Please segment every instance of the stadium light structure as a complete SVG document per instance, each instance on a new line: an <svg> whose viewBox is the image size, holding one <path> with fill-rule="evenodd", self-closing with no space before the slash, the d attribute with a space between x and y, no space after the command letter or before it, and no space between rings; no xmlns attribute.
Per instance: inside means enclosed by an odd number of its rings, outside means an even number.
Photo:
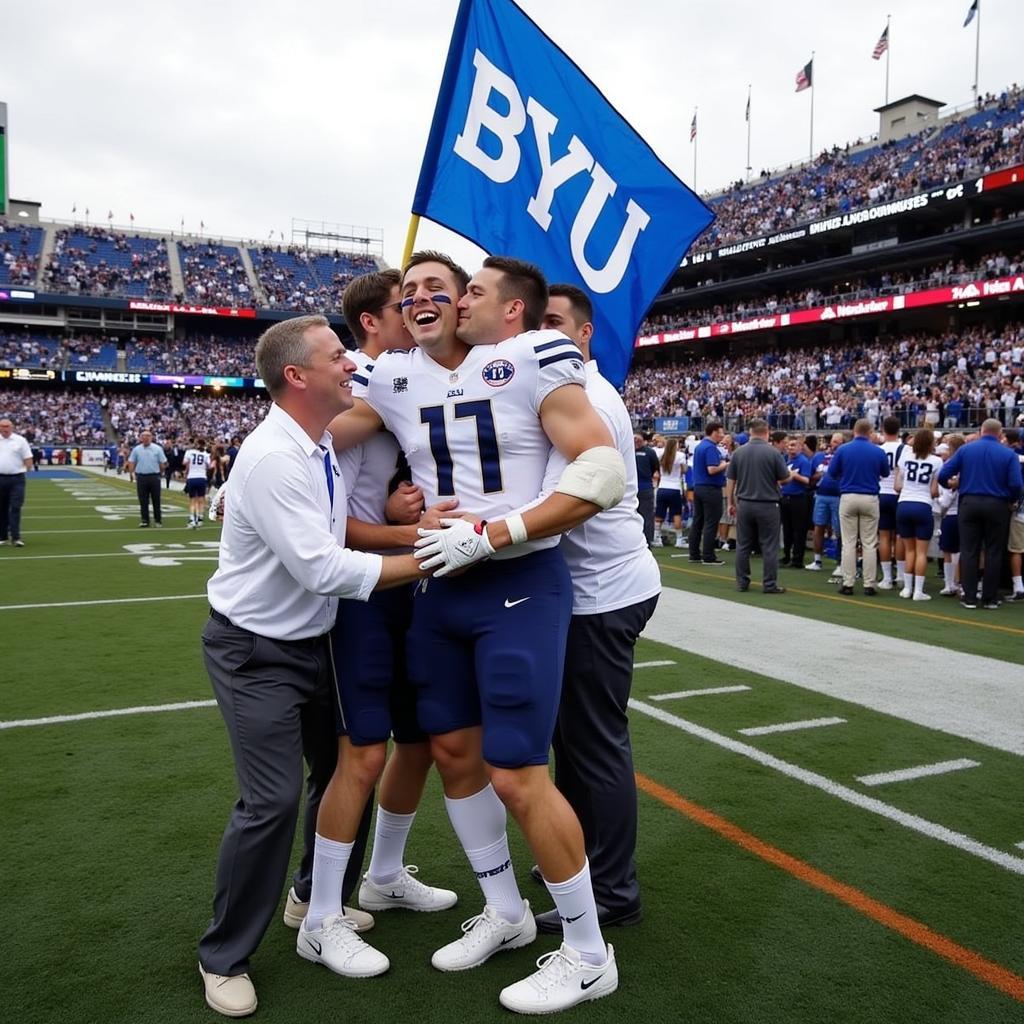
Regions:
<svg viewBox="0 0 1024 1024"><path fill-rule="evenodd" d="M351 251L357 249L367 254L379 257L383 257L383 230L368 227L332 224L293 218L291 229L292 244L298 244L305 248L310 248L310 242L316 242L318 249L324 243L337 245L340 250Z"/></svg>

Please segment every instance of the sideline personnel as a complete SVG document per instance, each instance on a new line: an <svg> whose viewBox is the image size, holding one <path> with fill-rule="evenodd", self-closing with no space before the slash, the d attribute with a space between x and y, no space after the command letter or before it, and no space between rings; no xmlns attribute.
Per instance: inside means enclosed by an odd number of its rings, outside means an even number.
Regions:
<svg viewBox="0 0 1024 1024"><path fill-rule="evenodd" d="M972 609L977 608L977 586L981 549L985 550L985 564L982 582L981 602L984 609L993 610L999 606L998 591L1003 555L1007 545L1011 505L1020 498L1022 491L1022 475L1019 460L1015 452L1000 443L1003 427L998 419L990 418L983 421L980 438L962 446L938 471L939 484L947 485L953 476L959 476L959 522L961 542L960 574L963 591L962 606Z"/></svg>
<svg viewBox="0 0 1024 1024"><path fill-rule="evenodd" d="M127 468L130 476L135 480L140 508L140 527L149 527L150 522L149 504L152 500L154 521L157 527L162 526L161 498L160 482L167 465L167 458L161 446L153 442L152 432L144 429L140 435L140 443L134 447L130 455Z"/></svg>
<svg viewBox="0 0 1024 1024"><path fill-rule="evenodd" d="M244 1016L256 1010L256 993L247 973L250 960L276 910L289 859L302 783L302 757L310 766L306 827L315 823L316 806L335 766L337 750L331 653L327 636L335 621L338 595L366 600L374 589L399 585L422 575L412 555L389 557L345 550L346 494L326 424L352 404L349 382L355 367L324 317L306 316L284 321L265 331L256 347L256 364L274 402L265 419L247 438L238 455L232 481L231 510L222 535L218 568L207 587L212 612L203 633L204 659L231 742L240 792L221 842L212 922L198 945L207 1005L228 1016Z"/></svg>
<svg viewBox="0 0 1024 1024"><path fill-rule="evenodd" d="M781 452L768 443L768 425L763 419L753 419L749 425L750 440L735 452L727 470L726 497L731 513L736 516L737 529L736 578L737 591L746 592L750 587L750 558L755 542L760 546L763 560L762 592L766 594L783 594L786 588L778 586L780 507L779 484L791 480L791 473Z"/></svg>
<svg viewBox="0 0 1024 1024"><path fill-rule="evenodd" d="M13 433L13 422L4 417L0 421L0 545L5 544L9 535L14 547L24 547L20 531L21 510L24 502L27 470L33 466L32 450L23 436Z"/></svg>

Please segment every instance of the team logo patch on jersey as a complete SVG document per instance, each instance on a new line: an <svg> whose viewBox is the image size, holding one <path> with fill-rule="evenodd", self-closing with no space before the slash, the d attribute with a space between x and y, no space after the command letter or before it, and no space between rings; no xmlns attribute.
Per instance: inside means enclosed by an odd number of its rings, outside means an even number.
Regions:
<svg viewBox="0 0 1024 1024"><path fill-rule="evenodd" d="M503 359L498 359L490 362L482 369L482 378L489 386L496 387L504 386L512 379L515 373L515 366L510 362Z"/></svg>

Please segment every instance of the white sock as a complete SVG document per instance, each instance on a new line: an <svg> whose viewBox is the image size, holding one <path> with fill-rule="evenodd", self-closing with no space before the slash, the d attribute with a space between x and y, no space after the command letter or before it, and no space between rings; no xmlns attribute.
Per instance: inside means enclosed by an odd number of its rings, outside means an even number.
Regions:
<svg viewBox="0 0 1024 1024"><path fill-rule="evenodd" d="M506 809L489 783L484 789L470 797L458 799L445 797L446 808L454 830L475 873L486 902L506 921L513 923L523 920L523 901L512 868L506 829Z"/></svg>
<svg viewBox="0 0 1024 1024"><path fill-rule="evenodd" d="M372 853L368 873L369 879L376 884L385 885L395 880L402 870L407 839L415 817L415 812L408 814L395 814L378 805Z"/></svg>
<svg viewBox="0 0 1024 1024"><path fill-rule="evenodd" d="M815 553L813 557L813 564L820 566L822 563L822 557L821 553Z"/></svg>
<svg viewBox="0 0 1024 1024"><path fill-rule="evenodd" d="M914 586L914 590L916 593L923 594L926 576L922 575L913 575Z"/></svg>
<svg viewBox="0 0 1024 1024"><path fill-rule="evenodd" d="M905 578L906 572L906 564L905 560L896 560L896 566L897 580L901 581Z"/></svg>
<svg viewBox="0 0 1024 1024"><path fill-rule="evenodd" d="M1020 593L1024 592L1024 577L1019 575L1012 577L1013 589L1014 593Z"/></svg>
<svg viewBox="0 0 1024 1024"><path fill-rule="evenodd" d="M954 588L955 584L954 575L955 577L955 564L951 561L944 561L943 566L943 570L945 589L950 590Z"/></svg>
<svg viewBox="0 0 1024 1024"><path fill-rule="evenodd" d="M892 566L891 562L884 562L881 564L882 582L889 583L892 581Z"/></svg>
<svg viewBox="0 0 1024 1024"><path fill-rule="evenodd" d="M354 844L330 840L317 833L315 837L311 895L305 923L306 930L312 930L320 928L325 918L342 911L342 900L341 895L344 876Z"/></svg>
<svg viewBox="0 0 1024 1024"><path fill-rule="evenodd" d="M599 927L589 868L589 861L585 861L584 866L578 874L561 883L544 882L556 905L562 923L564 942L579 952L583 961L595 965L604 964L607 959L607 950Z"/></svg>

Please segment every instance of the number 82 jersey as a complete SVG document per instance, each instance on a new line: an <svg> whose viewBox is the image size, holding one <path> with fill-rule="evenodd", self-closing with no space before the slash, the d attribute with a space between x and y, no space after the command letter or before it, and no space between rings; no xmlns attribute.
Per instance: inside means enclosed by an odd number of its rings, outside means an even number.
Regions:
<svg viewBox="0 0 1024 1024"><path fill-rule="evenodd" d="M499 518L539 496L551 447L538 414L545 398L558 387L586 384L582 353L568 338L556 331L531 331L492 345L473 345L458 368L449 371L420 349L387 352L353 378L353 394L368 401L405 452L415 484L421 488L428 505L457 496L460 511L472 512L486 519Z"/></svg>

